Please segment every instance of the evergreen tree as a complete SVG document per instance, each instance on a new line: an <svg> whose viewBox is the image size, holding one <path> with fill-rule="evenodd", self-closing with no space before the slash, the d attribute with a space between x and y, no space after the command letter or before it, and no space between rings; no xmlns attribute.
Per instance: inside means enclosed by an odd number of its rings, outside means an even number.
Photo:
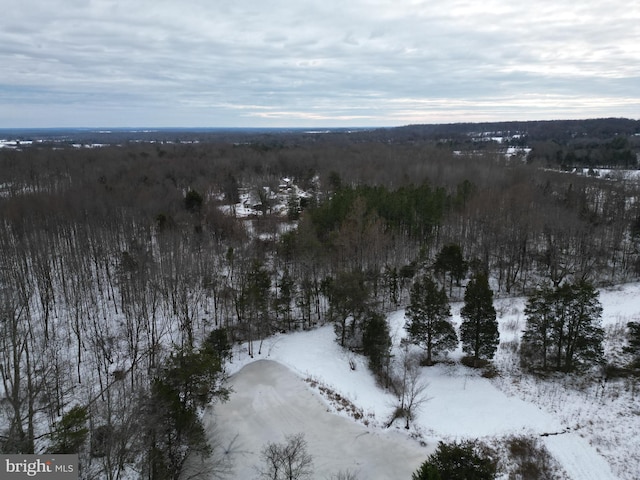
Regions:
<svg viewBox="0 0 640 480"><path fill-rule="evenodd" d="M368 357L370 370L378 375L383 373L384 369L388 364L391 346L391 339L388 325L384 316L377 312L371 312L365 322L363 334L363 354Z"/></svg>
<svg viewBox="0 0 640 480"><path fill-rule="evenodd" d="M218 356L223 361L231 360L232 354L232 346L229 340L229 329L222 327L211 331L203 343L203 350L209 355Z"/></svg>
<svg viewBox="0 0 640 480"><path fill-rule="evenodd" d="M479 273L472 278L466 288L464 299L464 305L461 310L463 321L461 327L461 338L464 353L472 354L476 367L481 359L492 359L499 343L498 323L496 317L496 312L493 306L493 293L489 286L486 275Z"/></svg>
<svg viewBox="0 0 640 480"><path fill-rule="evenodd" d="M458 344L458 339L454 328L449 319L451 315L449 303L444 288L439 289L433 280L426 274L413 284L410 295L410 304L406 311L406 315L409 319L406 326L411 341L426 349L426 361L430 366L433 362L432 355L455 349Z"/></svg>
<svg viewBox="0 0 640 480"><path fill-rule="evenodd" d="M254 353L253 343L254 343L256 330L261 339L270 332L269 315L271 278L268 271L261 260L254 259L251 264L246 276L238 303L240 313L239 317L243 318L244 325L248 341L249 355L253 357Z"/></svg>
<svg viewBox="0 0 640 480"><path fill-rule="evenodd" d="M440 442L437 449L421 466L412 476L412 480L492 480L496 478L497 468L497 461L493 459L494 453L475 442L469 441L459 443L455 442L448 444Z"/></svg>
<svg viewBox="0 0 640 480"><path fill-rule="evenodd" d="M358 271L339 272L335 279L330 278L325 280L323 288L328 297L330 306L330 316L335 323L335 330L341 346L345 347L348 343L355 347L361 342L357 335L361 330L361 320L368 307L370 293L365 282L363 273Z"/></svg>
<svg viewBox="0 0 640 480"><path fill-rule="evenodd" d="M449 295L452 295L452 285L454 280L456 281L456 285L460 287L460 281L466 276L468 265L463 256L461 247L456 244L449 244L444 246L438 254L435 261L434 266L435 272L443 275L448 272L449 276Z"/></svg>
<svg viewBox="0 0 640 480"><path fill-rule="evenodd" d="M602 344L604 333L600 325L602 308L598 298L598 293L591 284L582 281L575 283L566 283L554 289L546 287L539 289L529 298L525 312L527 319L526 329L523 334L521 350L521 361L523 365L533 369L540 368L544 370L551 368L562 371L570 371L600 362L603 355Z"/></svg>
<svg viewBox="0 0 640 480"><path fill-rule="evenodd" d="M604 337L604 331L601 326L602 307L598 299L599 293L589 282L581 281L570 286L569 291L570 297L562 303L568 306L565 340L566 344L563 361L565 370L570 371L578 367L587 366L601 362L603 357L603 349L602 344Z"/></svg>
<svg viewBox="0 0 640 480"><path fill-rule="evenodd" d="M632 355L632 359L631 366L635 368L640 368L640 322L629 322L627 325L628 331L627 336L627 340L628 344L623 348L624 352Z"/></svg>
<svg viewBox="0 0 640 480"><path fill-rule="evenodd" d="M51 453L66 454L78 453L80 449L86 440L89 431L87 427L88 415L87 407L75 406L68 411L56 425L52 437Z"/></svg>
<svg viewBox="0 0 640 480"><path fill-rule="evenodd" d="M545 286L536 290L528 299L525 309L525 313L527 320L527 325L522 337L520 356L522 364L532 368L540 367L546 370L548 366L548 361L552 344L551 336L554 324L554 310L553 303L554 291L550 288Z"/></svg>
<svg viewBox="0 0 640 480"><path fill-rule="evenodd" d="M221 386L224 379L222 356L208 343L200 350L180 349L172 354L162 372L154 378L146 409L147 438L146 442L149 447L148 460L149 477L155 479L179 479L189 454L196 454L207 458L211 453L211 448L208 442L201 416L202 410L215 398L226 400L229 392Z"/></svg>
<svg viewBox="0 0 640 480"><path fill-rule="evenodd" d="M198 212L201 208L204 199L200 193L194 190L189 190L186 194L184 200L184 205L187 210L191 212Z"/></svg>
<svg viewBox="0 0 640 480"><path fill-rule="evenodd" d="M295 291L295 286L294 281L287 269L285 269L280 278L277 286L278 290L274 300L274 308L276 315L280 321L279 324L283 326L285 325L288 330L292 330L292 324L291 305Z"/></svg>
<svg viewBox="0 0 640 480"><path fill-rule="evenodd" d="M412 480L443 480L439 473L436 467L432 464L425 461L412 475Z"/></svg>

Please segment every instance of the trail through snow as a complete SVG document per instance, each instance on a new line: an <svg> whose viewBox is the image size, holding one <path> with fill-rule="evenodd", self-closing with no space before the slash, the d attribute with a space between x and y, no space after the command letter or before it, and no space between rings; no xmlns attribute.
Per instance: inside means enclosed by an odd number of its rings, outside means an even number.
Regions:
<svg viewBox="0 0 640 480"><path fill-rule="evenodd" d="M618 478L613 473L608 463L595 450L585 439L574 433L563 434L544 437L544 442L547 448L560 463L571 477L576 480L615 480Z"/></svg>

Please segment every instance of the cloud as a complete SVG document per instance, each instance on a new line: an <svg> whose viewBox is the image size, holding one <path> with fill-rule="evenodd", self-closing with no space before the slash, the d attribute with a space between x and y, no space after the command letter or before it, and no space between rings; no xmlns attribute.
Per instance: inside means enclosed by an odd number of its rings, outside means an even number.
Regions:
<svg viewBox="0 0 640 480"><path fill-rule="evenodd" d="M324 125L384 125L476 119L583 118L590 116L637 116L640 93L640 6L628 2L598 0L584 3L542 0L530 6L497 0L443 2L402 0L306 1L206 0L136 0L48 0L11 0L0 18L0 63L4 66L0 82L0 126L113 125L185 126Z"/></svg>

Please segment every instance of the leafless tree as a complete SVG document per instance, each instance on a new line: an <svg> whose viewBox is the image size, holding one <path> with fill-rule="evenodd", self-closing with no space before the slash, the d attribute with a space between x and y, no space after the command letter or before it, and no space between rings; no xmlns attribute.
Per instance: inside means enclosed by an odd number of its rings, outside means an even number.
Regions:
<svg viewBox="0 0 640 480"><path fill-rule="evenodd" d="M285 443L268 443L263 449L261 453L263 464L259 469L260 478L266 480L300 480L312 478L312 473L313 461L311 456L307 451L307 444L303 433L292 435L285 436Z"/></svg>
<svg viewBox="0 0 640 480"><path fill-rule="evenodd" d="M430 399L427 395L428 384L421 377L421 370L419 361L420 355L409 350L409 344L405 341L403 350L399 360L393 382L396 387L397 397L398 403L391 419L387 424L389 428L395 420L399 418L405 418L405 428L410 429L410 423L415 417L422 406Z"/></svg>

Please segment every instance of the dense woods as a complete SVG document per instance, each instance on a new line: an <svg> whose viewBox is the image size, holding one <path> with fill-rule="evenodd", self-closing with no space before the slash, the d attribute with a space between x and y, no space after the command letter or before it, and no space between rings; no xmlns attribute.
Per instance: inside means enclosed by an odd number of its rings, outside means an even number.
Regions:
<svg viewBox="0 0 640 480"><path fill-rule="evenodd" d="M389 343L379 314L410 304L415 338L430 354L451 348L447 299L462 300L469 277L499 295L532 295L528 307L531 317L525 350L535 368L569 370L584 360L572 350L572 342L585 341L575 330L560 339L562 328L547 332L540 300L550 296L558 309L573 308L562 292L634 280L640 275L640 210L638 181L569 174L558 168L584 163L587 167L637 166L637 139L632 134L578 145L571 142L534 146L530 161L503 155L497 145L427 139L382 142L366 137L325 139L261 137L260 142L134 143L91 149L37 145L19 150L0 150L0 369L5 397L0 408L0 451L25 453L77 449L84 457L84 478L119 478L126 467L146 478L162 478L160 470L177 479L186 463L186 451L208 456L197 414L211 399L225 399L223 366L233 343L248 342L247 356L261 355L261 342L267 335L333 322L341 345L369 354L373 369L383 372ZM469 341L469 352L477 358L493 356L497 332L491 331L486 346ZM437 305L422 305L414 277L441 298ZM245 206L255 207L247 217L239 214ZM278 198L286 198L284 211L278 209ZM600 356L597 345L587 356Z"/></svg>

